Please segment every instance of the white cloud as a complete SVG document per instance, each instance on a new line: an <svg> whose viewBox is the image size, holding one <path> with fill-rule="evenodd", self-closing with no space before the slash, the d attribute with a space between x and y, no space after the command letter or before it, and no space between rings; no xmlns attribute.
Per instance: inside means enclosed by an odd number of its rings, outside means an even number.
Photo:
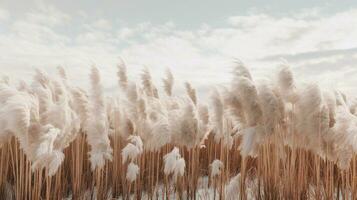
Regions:
<svg viewBox="0 0 357 200"><path fill-rule="evenodd" d="M93 22L93 28L103 30L108 30L112 29L112 25L111 22L107 21L109 20L102 19L100 19Z"/></svg>
<svg viewBox="0 0 357 200"><path fill-rule="evenodd" d="M254 14L246 16L233 16L226 19L222 26L213 26L208 22L196 29L181 30L172 21L161 25L155 25L145 22L137 25L123 26L110 19L91 19L84 11L78 11L82 17L80 22L66 13L50 6L43 6L37 10L26 13L24 17L9 21L8 28L4 32L0 32L0 68L6 70L12 77L28 79L29 72L33 66L40 67L50 72L54 70L57 65L67 65L74 78L74 82L83 85L87 85L87 68L95 62L102 70L102 74L106 76L104 84L108 89L116 85L115 64L120 55L129 63L129 70L134 77L141 69L143 65L147 65L151 70L156 80L160 80L166 67L170 67L176 75L176 79L180 82L188 80L198 87L204 89L210 84L228 83L230 76L230 62L232 57L240 58L250 64L254 74L258 76L269 75L279 57L285 57L293 64L296 71L302 78L320 80L325 84L329 81L343 80L341 86L350 92L356 83L354 76L340 79L345 73L356 74L356 65L351 61L356 61L357 29L352 25L357 23L357 10L353 9L325 16L317 9L310 15L307 10L282 17L278 17L267 14ZM0 10L0 21L4 18L6 11Z"/></svg>
<svg viewBox="0 0 357 200"><path fill-rule="evenodd" d="M10 14L7 10L0 8L0 22L3 21L5 21L9 19L10 18Z"/></svg>

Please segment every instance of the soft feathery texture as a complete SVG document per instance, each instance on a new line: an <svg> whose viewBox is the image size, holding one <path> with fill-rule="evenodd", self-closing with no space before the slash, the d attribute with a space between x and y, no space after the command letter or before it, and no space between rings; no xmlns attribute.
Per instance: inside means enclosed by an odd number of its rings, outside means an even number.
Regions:
<svg viewBox="0 0 357 200"><path fill-rule="evenodd" d="M298 95L296 89L296 85L293 74L291 70L289 64L288 66L287 62L283 62L280 66L277 75L277 84L280 90L283 97L287 102L294 103L297 101L298 97Z"/></svg>
<svg viewBox="0 0 357 200"><path fill-rule="evenodd" d="M213 161L210 165L211 169L211 173L210 176L213 177L218 176L220 175L223 168L224 167L223 162L217 159Z"/></svg>
<svg viewBox="0 0 357 200"><path fill-rule="evenodd" d="M235 60L234 65L235 63L235 66L233 70L233 74L238 77L244 77L250 80L252 80L252 77L250 72L243 62L239 60Z"/></svg>
<svg viewBox="0 0 357 200"><path fill-rule="evenodd" d="M120 61L118 65L117 66L118 70L117 74L119 81L119 86L123 89L125 90L126 89L128 84L127 71L125 62L121 59L120 60Z"/></svg>
<svg viewBox="0 0 357 200"><path fill-rule="evenodd" d="M321 88L316 84L309 84L299 89L299 97L295 104L295 108L294 113L292 113L294 120L294 131L293 133L294 137L291 137L291 141L289 143L290 146L295 146L310 150L322 157L325 157L325 153L323 149L324 142L322 137L325 137L329 130L331 122L330 121L330 113L328 104L325 102L323 94Z"/></svg>
<svg viewBox="0 0 357 200"><path fill-rule="evenodd" d="M86 133L90 150L90 159L93 169L104 166L106 160L110 160L112 152L109 137L114 132L129 140L129 144L122 150L123 162L135 162L137 157L144 151L156 151L166 144L171 143L190 148L197 147L204 147L203 143L209 134L215 133L221 144L229 148L233 145L233 137L241 137L240 149L243 156L257 156L260 145L281 140L286 144L307 150L337 164L340 169L349 169L353 154L357 152L356 108L357 103L348 99L344 93L338 90L324 90L317 84L300 85L294 78L293 73L287 63L283 63L275 79L263 82L254 81L247 67L239 61L233 72L234 77L230 88L223 87L213 91L209 109L197 100L196 91L188 82L185 86L187 95L181 98L172 95L173 77L169 71L164 80L164 89L167 95L160 99L149 72L146 68L141 75L142 85L128 82L124 63L120 64L118 75L122 90L119 98L105 98L98 70L94 67L91 72L91 88L89 93L83 90L70 85L65 70L58 67L59 78L52 78L41 70L36 70L32 84L27 85L23 80L16 89L7 78L0 78L0 147L13 136L18 140L27 157L33 163L33 169L46 168L51 175L55 173L63 161L63 151L81 132ZM184 175L185 163L178 150L168 161L166 172L174 176ZM270 140L274 134L280 137L276 140Z"/></svg>
<svg viewBox="0 0 357 200"><path fill-rule="evenodd" d="M350 100L349 106L350 112L355 115L357 115L357 98L353 98L351 102Z"/></svg>
<svg viewBox="0 0 357 200"><path fill-rule="evenodd" d="M347 101L346 97L341 91L337 90L334 91L334 92L336 100L336 104L337 106L341 106L343 108L347 110L349 110Z"/></svg>
<svg viewBox="0 0 357 200"><path fill-rule="evenodd" d="M28 134L28 139L27 141L29 145L27 151L32 152L27 156L33 162L32 167L33 170L46 168L49 176L53 176L58 170L64 159L64 155L61 149L56 149L54 142L58 137L61 131L53 126L48 124L49 125L42 126L38 128L34 127L30 127Z"/></svg>
<svg viewBox="0 0 357 200"><path fill-rule="evenodd" d="M182 158L180 158L176 160L176 162L174 172L174 178L176 181L178 177L182 177L184 175L185 171L186 163L185 165L185 160Z"/></svg>
<svg viewBox="0 0 357 200"><path fill-rule="evenodd" d="M34 94L38 97L39 103L39 113L41 114L47 110L49 106L53 104L54 99L54 95L51 89L51 84L49 79L45 74L38 70L37 69L35 76L34 75L34 80L31 85L31 89Z"/></svg>
<svg viewBox="0 0 357 200"><path fill-rule="evenodd" d="M258 156L256 154L257 142L258 144L256 133L257 135L256 127L250 127L243 130L242 129L242 134L243 136L242 141L239 147L241 152L241 154L243 157L250 156L254 157Z"/></svg>
<svg viewBox="0 0 357 200"><path fill-rule="evenodd" d="M129 118L125 113L122 113L121 117L120 118L119 129L119 134L124 138L126 138L132 135L136 132L136 128L135 125Z"/></svg>
<svg viewBox="0 0 357 200"><path fill-rule="evenodd" d="M149 135L148 139L145 142L145 148L150 151L150 150L155 151L159 150L162 146L171 142L171 136L167 117L160 117L160 119L154 122L149 123L149 126L147 130L147 134Z"/></svg>
<svg viewBox="0 0 357 200"><path fill-rule="evenodd" d="M68 79L66 71L64 68L65 67L59 66L57 68L58 73L63 80L67 80Z"/></svg>
<svg viewBox="0 0 357 200"><path fill-rule="evenodd" d="M52 152L54 149L54 144L56 139L60 133L60 129L58 129L54 127L51 125L47 125L43 127L46 127L47 131L46 133L39 136L39 138L37 138L39 144L37 145L36 146L35 156L36 158L48 153Z"/></svg>
<svg viewBox="0 0 357 200"><path fill-rule="evenodd" d="M329 124L328 114L327 108L323 101L322 91L317 84L313 84L311 85L307 85L301 92L300 97L298 102L297 100L296 106L297 130L303 134L309 135L320 134L324 134L328 130Z"/></svg>
<svg viewBox="0 0 357 200"><path fill-rule="evenodd" d="M207 105L202 105L201 103L198 107L198 110L199 118L202 122L202 123L207 125L209 123L210 117L209 110Z"/></svg>
<svg viewBox="0 0 357 200"><path fill-rule="evenodd" d="M4 84L0 84L0 136L5 140L0 142L5 142L11 137L10 133L15 135L15 136L20 142L22 148L26 151L29 146L27 136L26 136L31 123L39 123L38 103L37 98L33 97L33 96L23 92L20 92L13 88Z"/></svg>
<svg viewBox="0 0 357 200"><path fill-rule="evenodd" d="M184 106L183 110L182 110L176 114L174 113L173 112L170 118L170 126L171 134L173 137L173 141L178 144L181 145L187 146L188 148L192 148L192 147L200 142L199 139L199 121L197 118L195 107L189 102Z"/></svg>
<svg viewBox="0 0 357 200"><path fill-rule="evenodd" d="M212 125L214 128L214 132L216 141L222 137L223 137L224 131L226 130L223 130L223 122L224 108L223 101L221 97L221 96L217 90L214 90L211 96L212 114Z"/></svg>
<svg viewBox="0 0 357 200"><path fill-rule="evenodd" d="M139 167L139 166L131 162L128 166L126 176L126 180L130 181L128 182L131 183L136 180L139 173L140 168Z"/></svg>
<svg viewBox="0 0 357 200"><path fill-rule="evenodd" d="M105 160L112 160L112 150L108 136L109 132L108 125L108 121L106 112L102 87L100 83L100 77L99 72L97 68L93 67L91 71L91 84L90 107L90 116L88 120L88 126L86 130L88 142L91 147L89 154L91 163L91 169L101 168L105 165Z"/></svg>
<svg viewBox="0 0 357 200"><path fill-rule="evenodd" d="M331 155L329 155L328 159L335 162L337 161L337 165L342 169L348 169L354 151L355 153L357 149L356 145L357 141L356 133L357 129L356 130L357 124L357 117L350 113L342 106L338 106L336 112L336 123L334 127L329 131L328 137L325 137L329 146L331 150Z"/></svg>
<svg viewBox="0 0 357 200"><path fill-rule="evenodd" d="M236 95L236 97L240 103L243 114L244 119L242 124L244 128L242 128L241 135L243 135L242 143L240 144L241 156L256 156L257 145L262 138L263 137L262 132L262 120L263 114L259 100L258 93L257 89L252 80L241 75L237 74L234 78L232 82L232 90Z"/></svg>
<svg viewBox="0 0 357 200"><path fill-rule="evenodd" d="M139 120L143 120L143 121L147 119L147 114L146 109L147 111L146 106L146 102L144 98L139 98L139 100L137 102L137 111L139 119Z"/></svg>
<svg viewBox="0 0 357 200"><path fill-rule="evenodd" d="M239 174L232 178L229 183L226 187L226 199L229 200L234 200L239 198L240 192L241 177L240 172Z"/></svg>
<svg viewBox="0 0 357 200"><path fill-rule="evenodd" d="M20 91L25 92L32 93L30 86L23 80L19 80L18 87L17 85L17 90Z"/></svg>
<svg viewBox="0 0 357 200"><path fill-rule="evenodd" d="M55 142L61 130L49 125L42 126L39 122L38 112L39 112L37 99L26 93L17 91L8 87L0 86L0 101L4 103L0 108L0 136L5 139L4 132L9 140L10 132L16 137L29 160L33 162L32 169L38 169L47 168L49 177L50 176L54 175L65 158L62 152L55 149ZM8 114L12 112L12 116Z"/></svg>
<svg viewBox="0 0 357 200"><path fill-rule="evenodd" d="M264 134L268 134L269 135L275 133L278 124L281 123L284 116L284 108L283 110L284 105L280 105L282 104L279 100L279 98L273 90L273 87L271 86L267 83L263 83L258 86L258 95L260 107L262 111L262 119Z"/></svg>
<svg viewBox="0 0 357 200"><path fill-rule="evenodd" d="M194 104L195 105L197 105L197 98L196 91L189 82L185 82L185 86L186 92L187 94Z"/></svg>
<svg viewBox="0 0 357 200"><path fill-rule="evenodd" d="M185 161L181 156L177 147L174 147L172 151L164 156L164 171L165 175L168 175L173 174L174 179L177 180L177 178L183 176L185 171Z"/></svg>
<svg viewBox="0 0 357 200"><path fill-rule="evenodd" d="M232 147L233 143L233 139L231 133L233 132L233 128L231 116L229 113L225 112L224 100L222 98L220 93L216 90L214 90L211 96L212 114L211 121L211 125L214 135L215 141L218 142L221 140L225 146L226 146L230 149Z"/></svg>
<svg viewBox="0 0 357 200"><path fill-rule="evenodd" d="M239 100L238 95L234 93L232 88L232 91L231 91L224 87L223 87L221 93L222 91L222 96L224 103L225 108L230 116L231 119L235 122L236 126L236 131L239 131L238 126L239 128L241 124L246 124L245 118L242 106L242 104Z"/></svg>
<svg viewBox="0 0 357 200"><path fill-rule="evenodd" d="M49 153L44 154L39 157L33 162L32 167L33 170L38 169L42 170L40 169L47 168L48 170L48 176L53 176L58 170L60 166L64 160L64 154L60 151L58 151L56 150Z"/></svg>
<svg viewBox="0 0 357 200"><path fill-rule="evenodd" d="M125 99L121 102L126 105L123 109L125 112L125 117L129 119L134 123L140 120L139 117L143 118L143 113L138 113L141 111L145 111L145 109L139 109L139 107L138 107L140 103L139 100L140 97L138 93L137 88L135 84L129 84L128 87L126 95L126 97L128 99ZM141 115L141 116L138 115L142 114Z"/></svg>
<svg viewBox="0 0 357 200"><path fill-rule="evenodd" d="M333 92L324 90L323 93L323 97L324 103L327 107L329 116L329 128L332 128L334 125L336 121L335 116L336 118L336 111L337 107L336 102L336 98Z"/></svg>
<svg viewBox="0 0 357 200"><path fill-rule="evenodd" d="M211 128L209 123L210 121L208 106L199 104L198 107L197 111L198 113L198 121L199 119L198 128L198 141L200 141L200 146L202 146L204 142L207 138L211 131Z"/></svg>
<svg viewBox="0 0 357 200"><path fill-rule="evenodd" d="M233 92L236 94L239 101L241 103L244 114L245 121L247 126L256 126L261 121L262 113L261 108L258 101L258 93L256 88L254 84L250 79L243 77L235 77L235 79L233 79Z"/></svg>
<svg viewBox="0 0 357 200"><path fill-rule="evenodd" d="M169 175L175 171L175 169L176 163L180 156L179 149L176 147L174 147L172 151L165 155L164 156L164 171L165 175Z"/></svg>
<svg viewBox="0 0 357 200"><path fill-rule="evenodd" d="M128 101L132 102L136 102L138 98L138 94L137 87L135 83L129 83L128 86L126 94L126 96L128 99Z"/></svg>
<svg viewBox="0 0 357 200"><path fill-rule="evenodd" d="M174 78L170 70L168 68L166 72L166 77L162 80L164 85L163 86L165 92L168 96L172 96L172 91L174 83Z"/></svg>
<svg viewBox="0 0 357 200"><path fill-rule="evenodd" d="M143 150L143 143L140 137L138 136L132 135L134 136L130 136L128 139L131 143L135 145L139 150L141 153Z"/></svg>
<svg viewBox="0 0 357 200"><path fill-rule="evenodd" d="M67 147L75 138L80 128L80 120L77 115L72 109L69 104L67 98L63 97L60 101L53 104L48 107L47 111L42 114L41 119L41 124L51 124L55 127L61 130L60 134L59 134L55 144L58 149L63 149Z"/></svg>
<svg viewBox="0 0 357 200"><path fill-rule="evenodd" d="M156 94L157 90L154 85L152 81L152 78L150 72L147 68L144 68L141 75L142 87L146 95L152 97L157 97Z"/></svg>
<svg viewBox="0 0 357 200"><path fill-rule="evenodd" d="M78 88L75 88L71 90L74 102L73 109L77 114L79 118L80 122L80 126L82 129L83 130L86 126L87 128L87 124L86 124L89 117L89 101L88 96L85 91L82 90Z"/></svg>
<svg viewBox="0 0 357 200"><path fill-rule="evenodd" d="M138 147L130 143L128 143L122 150L121 155L122 153L122 159L123 157L122 162L125 163L128 159L131 162L135 160L141 152L140 151Z"/></svg>

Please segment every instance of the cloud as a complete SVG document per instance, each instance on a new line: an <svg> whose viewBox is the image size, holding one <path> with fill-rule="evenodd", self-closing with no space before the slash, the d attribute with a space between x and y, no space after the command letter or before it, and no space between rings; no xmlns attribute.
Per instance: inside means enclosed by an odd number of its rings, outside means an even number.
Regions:
<svg viewBox="0 0 357 200"><path fill-rule="evenodd" d="M7 10L3 9L0 8L0 23L2 21L6 21L10 18L10 14Z"/></svg>
<svg viewBox="0 0 357 200"><path fill-rule="evenodd" d="M112 25L111 22L110 22L107 20L103 19L99 19L99 20L94 21L92 26L94 27L92 28L103 30L108 30L112 29Z"/></svg>
<svg viewBox="0 0 357 200"><path fill-rule="evenodd" d="M319 9L313 9L312 15L306 10L278 17L265 13L229 17L218 26L207 22L196 28L182 29L176 26L174 22L169 21L159 25L154 25L149 22L128 25L109 18L92 19L89 14L84 11L80 11L74 16L49 5L42 5L37 9L29 11L22 16L10 20L8 11L0 8L0 21L7 20L6 29L0 33L0 65L11 77L28 80L33 68L37 67L53 74L57 65L66 65L76 84L86 86L88 82L87 77L90 65L97 64L105 78L104 85L109 91L116 86L115 66L119 56L123 57L128 64L131 78L137 78L144 65L149 67L158 85L165 68L171 68L175 75L179 85L185 81L189 81L206 92L209 84L226 84L230 81L231 61L233 57L240 58L251 66L252 73L258 77L271 76L271 72L279 58L286 58L293 66L297 74L304 79L321 80L326 86L329 81L343 81L340 86L351 92L357 83L351 74L356 74L357 29L352 24L357 24L357 9L351 9L327 15L322 13ZM342 78L348 72L348 78Z"/></svg>

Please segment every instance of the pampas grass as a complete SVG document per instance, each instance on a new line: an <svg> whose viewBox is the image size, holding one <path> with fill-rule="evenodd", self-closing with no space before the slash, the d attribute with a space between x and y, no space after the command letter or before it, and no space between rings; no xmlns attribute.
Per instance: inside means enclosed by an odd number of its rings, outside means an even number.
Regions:
<svg viewBox="0 0 357 200"><path fill-rule="evenodd" d="M91 169L94 170L98 167L99 168L104 167L105 161L106 159L111 160L112 158L112 149L110 146L110 142L108 136L108 124L103 96L102 88L100 84L100 77L99 72L97 68L93 67L91 73L91 85L92 89L90 109L90 115L86 129L87 136L88 142L91 146L90 157L91 165Z"/></svg>
<svg viewBox="0 0 357 200"><path fill-rule="evenodd" d="M139 174L139 167L135 164L131 162L128 166L127 172L126 174L126 178L129 182L130 183L131 183L137 179L137 175Z"/></svg>
<svg viewBox="0 0 357 200"><path fill-rule="evenodd" d="M234 61L233 78L229 86L214 87L209 98L198 99L195 88L188 82L178 87L184 87L186 94L178 96L173 91L175 77L168 69L162 81L163 85L161 92L155 85L149 69L144 67L138 84L127 78L127 64L122 59L118 65L118 95L108 97L103 88L100 73L97 67L92 67L90 73L90 86L88 90L73 86L64 67L58 67L58 74L54 77L36 69L31 83L21 81L15 87L9 77L0 78L0 198L5 199L13 197L17 199L88 199L92 198L103 199L113 198L130 199L197 199L202 191L206 190L205 198L216 199L357 199L357 194L357 144L357 128L356 101L340 91L322 87L317 83L303 83L295 78L292 69L286 61L282 61L275 74L263 80L256 79L242 61Z"/></svg>
<svg viewBox="0 0 357 200"><path fill-rule="evenodd" d="M210 176L213 177L217 176L221 174L221 171L224 166L222 162L222 161L216 159L216 160L213 161L210 165L211 169L211 173Z"/></svg>

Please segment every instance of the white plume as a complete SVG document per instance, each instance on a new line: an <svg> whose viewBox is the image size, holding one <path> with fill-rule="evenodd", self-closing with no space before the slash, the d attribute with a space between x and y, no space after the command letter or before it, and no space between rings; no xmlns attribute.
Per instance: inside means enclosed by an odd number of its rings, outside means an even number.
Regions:
<svg viewBox="0 0 357 200"><path fill-rule="evenodd" d="M137 175L139 174L139 170L140 170L138 166L138 165L135 164L131 162L128 166L126 175L126 179L131 183L137 179Z"/></svg>
<svg viewBox="0 0 357 200"><path fill-rule="evenodd" d="M210 176L213 177L218 176L220 175L222 170L224 166L222 161L216 159L216 160L213 161L210 165L211 169L211 173Z"/></svg>
<svg viewBox="0 0 357 200"><path fill-rule="evenodd" d="M126 88L127 90L128 80L127 75L127 71L125 62L121 59L120 60L118 66L117 64L118 70L117 75L119 79L119 84L121 88L125 90Z"/></svg>
<svg viewBox="0 0 357 200"><path fill-rule="evenodd" d="M240 191L241 177L240 172L239 174L232 178L229 183L226 187L226 199L228 200L232 200L239 199Z"/></svg>
<svg viewBox="0 0 357 200"><path fill-rule="evenodd" d="M170 70L168 68L166 72L166 76L163 80L164 88L165 93L169 96L172 96L172 90L174 83L174 78Z"/></svg>
<svg viewBox="0 0 357 200"><path fill-rule="evenodd" d="M137 146L134 145L130 143L129 143L123 148L121 153L123 158L122 162L124 163L128 160L132 162L133 161L137 158L140 153L141 153Z"/></svg>
<svg viewBox="0 0 357 200"><path fill-rule="evenodd" d="M178 177L182 177L184 175L185 169L185 160L182 158L180 158L177 160L176 161L174 172L174 178L176 181Z"/></svg>
<svg viewBox="0 0 357 200"><path fill-rule="evenodd" d="M90 153L91 168L92 170L103 167L105 163L105 160L112 160L112 149L110 145L109 136L108 138L109 132L108 121L106 111L103 94L102 87L100 83L100 77L99 72L97 68L93 67L91 73L91 85L90 108L90 116L88 120L87 134L88 143L89 143L91 147Z"/></svg>

